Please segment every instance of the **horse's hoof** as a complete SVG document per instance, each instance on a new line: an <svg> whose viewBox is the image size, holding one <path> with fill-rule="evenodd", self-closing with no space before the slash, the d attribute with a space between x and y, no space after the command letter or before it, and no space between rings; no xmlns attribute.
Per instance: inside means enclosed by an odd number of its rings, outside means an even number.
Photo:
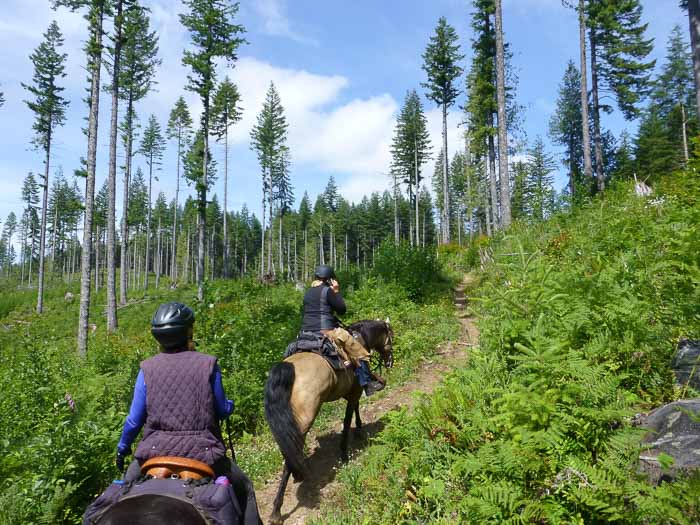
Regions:
<svg viewBox="0 0 700 525"><path fill-rule="evenodd" d="M269 521L270 525L283 525L283 521L281 517L282 516L271 516Z"/></svg>

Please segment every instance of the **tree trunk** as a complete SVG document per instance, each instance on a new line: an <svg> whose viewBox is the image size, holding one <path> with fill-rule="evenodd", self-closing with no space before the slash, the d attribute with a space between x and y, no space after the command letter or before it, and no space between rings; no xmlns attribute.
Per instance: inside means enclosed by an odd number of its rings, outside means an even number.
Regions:
<svg viewBox="0 0 700 525"><path fill-rule="evenodd" d="M157 242L157 246L156 250L157 258L154 265L156 274L155 279L156 279L155 284L156 289L160 288L159 287L160 281L161 257L161 221L160 216L158 220Z"/></svg>
<svg viewBox="0 0 700 525"><path fill-rule="evenodd" d="M283 241L282 243L283 235L283 220L281 211L280 209L279 226L278 243L279 253L278 257L279 265L279 271L281 275L283 272Z"/></svg>
<svg viewBox="0 0 700 525"><path fill-rule="evenodd" d="M116 187L118 124L120 57L122 45L122 16L123 0L116 0L116 11L114 21L114 50L112 84L109 163L107 186L107 272L107 302L106 306L107 320L107 331L112 332L118 327L116 289L116 227L115 223L116 207Z"/></svg>
<svg viewBox="0 0 700 525"><path fill-rule="evenodd" d="M304 257L303 274L303 278L305 281L308 277L308 265L307 261L308 251L308 230L306 227L304 230Z"/></svg>
<svg viewBox="0 0 700 525"><path fill-rule="evenodd" d="M95 55L91 58L91 74L90 110L89 114L88 131L87 171L85 200L85 209L83 229L83 245L81 257L81 289L77 346L79 354L83 357L87 356L88 338L88 329L91 291L91 252L96 162L99 102L100 90L100 70L101 70L104 4L101 2L98 8L96 26L92 32L91 38L95 41Z"/></svg>
<svg viewBox="0 0 700 525"><path fill-rule="evenodd" d="M321 226L319 233L319 264L324 265L325 263L324 241L323 231L323 227Z"/></svg>
<svg viewBox="0 0 700 525"><path fill-rule="evenodd" d="M579 35L580 57L581 88L582 126L583 151L584 163L584 176L587 181L592 181L593 177L590 136L589 123L589 109L588 98L587 75L586 36L585 0L579 0L578 12L579 16Z"/></svg>
<svg viewBox="0 0 700 525"><path fill-rule="evenodd" d="M228 182L228 126L225 127L225 153L224 176L224 191L223 214L223 278L229 278L229 266L228 261L229 255L228 238L227 215L228 215L227 208Z"/></svg>
<svg viewBox="0 0 700 525"><path fill-rule="evenodd" d="M37 309L37 313L41 314L43 311L43 301L45 270L45 253L46 231L48 200L48 187L50 163L51 131L47 133L47 139L45 163L43 191L41 224L40 231L39 264L38 286ZM8 249L12 246L9 244Z"/></svg>
<svg viewBox="0 0 700 525"><path fill-rule="evenodd" d="M496 157L494 136L490 135L487 140L488 156L489 179L489 183L491 203L492 225L492 231L498 230L499 224L498 197L496 167ZM488 127L493 129L493 115L489 111L488 122Z"/></svg>
<svg viewBox="0 0 700 525"><path fill-rule="evenodd" d="M268 237L268 251L267 255L268 261L268 271L271 275L275 275L275 270L273 254L273 242L274 238L273 233L274 222L273 217L273 194L272 190L273 186L272 170L270 168L269 177L269 192L268 196L269 216L269 229L270 231Z"/></svg>
<svg viewBox="0 0 700 525"><path fill-rule="evenodd" d="M153 154L151 153L149 160L149 174L148 197L147 217L146 226L146 238L145 261L144 270L145 268L144 289L147 290L149 285L150 258L151 250L151 240L152 228L151 224L152 212L152 192Z"/></svg>
<svg viewBox="0 0 700 525"><path fill-rule="evenodd" d="M500 185L501 223L502 228L506 229L510 226L511 220L510 186L510 180L508 172L508 149L505 82L505 57L502 18L502 0L495 0L496 71L498 118L498 145Z"/></svg>
<svg viewBox="0 0 700 525"><path fill-rule="evenodd" d="M202 117L203 149L203 179L199 197L199 216L198 235L199 239L198 254L198 261L197 265L198 269L197 281L198 289L198 300L204 301L204 280L205 246L206 224L206 196L208 184L208 151L209 117L209 98L205 97Z"/></svg>
<svg viewBox="0 0 700 525"><path fill-rule="evenodd" d="M605 185L603 167L602 140L600 125L600 116L599 93L597 63L597 46L595 29L591 28L590 33L591 59L591 74L592 90L593 112L594 138L594 143L596 166L596 172L597 188L601 193L604 189ZM584 128L586 124L584 121Z"/></svg>
<svg viewBox="0 0 700 525"><path fill-rule="evenodd" d="M442 125L443 152L444 156L443 161L443 206L444 210L443 237L443 244L449 244L450 240L450 203L449 186L448 159L447 123L447 105L443 103L442 108Z"/></svg>
<svg viewBox="0 0 700 525"><path fill-rule="evenodd" d="M189 224L188 223L187 228L186 256L184 263L184 269L185 281L189 284L189 271L190 249L190 240L191 240Z"/></svg>
<svg viewBox="0 0 700 525"><path fill-rule="evenodd" d="M690 31L691 46L693 62L694 75L696 94L696 109L698 113L698 118L700 118L700 0L688 0L689 27Z"/></svg>
<svg viewBox="0 0 700 525"><path fill-rule="evenodd" d="M260 266L261 264L260 276L261 280L264 279L265 273L265 241L266 219L266 196L264 188L265 184L265 178L264 167L263 169L263 181L262 214L261 243L261 251Z"/></svg>
<svg viewBox="0 0 700 525"><path fill-rule="evenodd" d="M689 157L688 145L687 134L687 120L685 107L682 101L680 104L681 111L682 125L682 142L683 146L684 162L686 166L690 158Z"/></svg>
<svg viewBox="0 0 700 525"><path fill-rule="evenodd" d="M176 187L175 191L173 219L172 236L173 242L172 246L171 267L171 279L174 284L177 280L177 224L179 191L180 169L181 145L181 131L178 130L177 151Z"/></svg>
<svg viewBox="0 0 700 525"><path fill-rule="evenodd" d="M100 236L101 234L99 225L96 226L95 245L95 292L99 292L100 282Z"/></svg>
<svg viewBox="0 0 700 525"><path fill-rule="evenodd" d="M120 304L123 306L127 304L128 272L128 239L129 233L128 216L130 176L132 163L133 143L133 100L130 95L127 101L126 116L127 114L127 135L125 157L125 163L123 181L123 203L121 233L121 249L120 272ZM135 264L135 261L131 263Z"/></svg>
<svg viewBox="0 0 700 525"><path fill-rule="evenodd" d="M417 150L417 142L414 138L414 156L415 178L415 246L420 248L419 211L419 202L420 180L420 172L418 163Z"/></svg>

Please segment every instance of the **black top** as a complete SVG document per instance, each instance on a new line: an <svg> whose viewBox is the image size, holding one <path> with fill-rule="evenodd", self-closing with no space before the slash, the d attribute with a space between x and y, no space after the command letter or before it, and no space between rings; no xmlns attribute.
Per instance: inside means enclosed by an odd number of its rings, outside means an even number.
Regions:
<svg viewBox="0 0 700 525"><path fill-rule="evenodd" d="M305 294L303 304L303 314L302 331L306 331L317 332L321 330L337 328L340 324L334 314L343 315L346 311L346 305L342 296L340 293L335 293L328 285L325 284L308 289Z"/></svg>

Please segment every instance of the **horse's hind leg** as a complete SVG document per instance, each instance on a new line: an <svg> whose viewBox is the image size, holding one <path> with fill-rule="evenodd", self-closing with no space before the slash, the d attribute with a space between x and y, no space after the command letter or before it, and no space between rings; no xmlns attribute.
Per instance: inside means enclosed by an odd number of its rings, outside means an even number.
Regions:
<svg viewBox="0 0 700 525"><path fill-rule="evenodd" d="M273 510L270 517L270 521L271 525L282 525L283 521L281 515L281 509L286 489L291 472L285 461L285 463L281 480L273 505Z"/></svg>
<svg viewBox="0 0 700 525"><path fill-rule="evenodd" d="M355 405L349 401L346 406L346 410L344 419L343 424L343 428L341 442L341 459L344 463L348 461L348 443L349 433L351 425L352 420L353 412Z"/></svg>

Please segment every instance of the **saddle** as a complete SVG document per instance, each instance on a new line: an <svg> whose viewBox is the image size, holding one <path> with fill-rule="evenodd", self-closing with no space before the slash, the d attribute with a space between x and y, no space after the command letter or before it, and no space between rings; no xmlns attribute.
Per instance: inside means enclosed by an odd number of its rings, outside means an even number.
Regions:
<svg viewBox="0 0 700 525"><path fill-rule="evenodd" d="M329 339L323 335L312 332L301 331L296 340L289 344L283 355L285 359L299 352L309 352L314 353L324 358L334 370L346 370L343 358L339 354L335 344Z"/></svg>
<svg viewBox="0 0 700 525"><path fill-rule="evenodd" d="M209 465L197 460L187 458L171 456L162 456L149 459L141 466L141 475L150 476L157 479L169 479L198 480L204 478L214 478L214 471Z"/></svg>

